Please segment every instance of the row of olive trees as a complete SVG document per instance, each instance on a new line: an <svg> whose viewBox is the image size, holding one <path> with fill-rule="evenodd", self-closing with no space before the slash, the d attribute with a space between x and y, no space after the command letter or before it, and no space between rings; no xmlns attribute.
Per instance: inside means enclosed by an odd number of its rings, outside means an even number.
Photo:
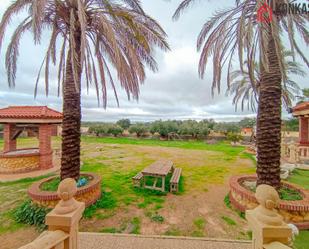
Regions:
<svg viewBox="0 0 309 249"><path fill-rule="evenodd" d="M239 133L241 128L246 127L253 127L255 123L255 119L246 118L238 122L224 122L218 123L211 119L199 121L191 120L179 121L181 120L169 120L165 121L159 120L152 122L131 124L131 121L128 119L122 119L118 121L114 124L110 123L102 123L86 124L90 126L89 133L94 134L97 136L112 135L116 137L122 134L126 130L131 134L135 134L138 138L149 134L150 133L153 135L158 134L163 138L167 138L175 136L188 136L194 139L201 137L207 137L211 131L222 133L225 135L230 134L235 134Z"/></svg>

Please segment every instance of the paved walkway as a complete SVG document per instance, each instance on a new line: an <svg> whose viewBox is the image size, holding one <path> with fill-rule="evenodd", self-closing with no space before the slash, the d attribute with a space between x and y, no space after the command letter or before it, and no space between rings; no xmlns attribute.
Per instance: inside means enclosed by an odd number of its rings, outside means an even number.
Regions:
<svg viewBox="0 0 309 249"><path fill-rule="evenodd" d="M27 178L33 178L35 177L47 175L51 173L54 173L60 170L60 166L54 166L53 168L45 170L39 170L25 173L11 174L0 174L0 182L7 182L14 181Z"/></svg>
<svg viewBox="0 0 309 249"><path fill-rule="evenodd" d="M203 238L174 237L150 236L145 236L127 235L119 234L85 233L80 233L80 248L83 249L251 249L252 245L250 241L241 241L223 240Z"/></svg>

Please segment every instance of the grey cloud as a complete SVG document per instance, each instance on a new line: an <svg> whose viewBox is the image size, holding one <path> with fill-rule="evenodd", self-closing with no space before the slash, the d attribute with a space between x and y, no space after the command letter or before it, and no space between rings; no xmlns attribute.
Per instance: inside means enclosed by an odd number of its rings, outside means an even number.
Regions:
<svg viewBox="0 0 309 249"><path fill-rule="evenodd" d="M249 116L255 116L250 111L240 112L235 112L231 98L225 96L226 83L223 78L221 95L211 96L212 69L210 64L207 70L206 77L202 80L198 78L197 70L199 55L196 51L196 38L204 22L210 17L214 10L222 7L222 1L211 1L198 1L202 5L192 7L177 23L170 18L180 1L173 0L169 1L157 1L143 0L143 6L148 13L160 22L168 34L172 52L166 53L156 50L156 56L159 67L159 73L147 72L147 79L140 89L140 97L138 101L133 100L129 102L125 92L119 88L118 94L121 106L118 108L112 91L109 86L108 97L108 105L106 110L98 106L94 88L89 90L89 95L84 87L82 93L82 104L83 120L92 121L113 121L123 118L129 118L135 121L143 121L159 119L197 119L212 118L222 121L234 121ZM62 99L57 97L57 78L54 69L51 69L50 88L50 94L47 99L44 94L44 71L41 78L38 97L34 100L33 93L36 77L43 58L48 36L46 31L41 46L34 46L31 35L27 35L21 43L20 56L18 67L17 83L15 89L9 89L7 85L4 63L5 57L4 51L1 51L0 66L1 79L0 84L0 108L9 105L47 105L61 111ZM7 45L15 24L22 17L18 17L13 22L6 36L4 47ZM5 8L10 1L5 2L1 0L0 7L0 17ZM296 78L304 87L307 83L302 79Z"/></svg>

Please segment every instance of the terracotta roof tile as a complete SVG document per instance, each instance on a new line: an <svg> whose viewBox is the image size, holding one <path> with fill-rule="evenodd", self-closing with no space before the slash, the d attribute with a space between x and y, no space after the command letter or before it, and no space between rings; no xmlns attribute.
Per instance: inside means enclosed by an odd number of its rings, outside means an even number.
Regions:
<svg viewBox="0 0 309 249"><path fill-rule="evenodd" d="M9 106L9 107L1 109L0 110L0 118L4 118L23 119L62 119L63 117L62 113L54 110L46 106Z"/></svg>
<svg viewBox="0 0 309 249"><path fill-rule="evenodd" d="M297 105L293 108L293 112L297 111L308 110L309 110L309 101L305 102L304 102Z"/></svg>

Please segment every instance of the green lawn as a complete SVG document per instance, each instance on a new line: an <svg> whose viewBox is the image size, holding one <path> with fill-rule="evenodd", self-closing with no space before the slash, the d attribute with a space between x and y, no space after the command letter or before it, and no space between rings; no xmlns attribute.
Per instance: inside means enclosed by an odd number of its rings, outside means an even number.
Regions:
<svg viewBox="0 0 309 249"><path fill-rule="evenodd" d="M233 147L229 143L221 142L214 144L207 144L202 141L165 141L145 139L119 138L106 138L82 137L81 159L83 163L81 172L95 172L103 177L102 186L103 196L95 205L86 209L81 225L81 231L141 233L143 226L164 226L168 225L164 212L178 212L184 208L179 197L187 198L192 195L193 208L186 212L197 212L200 203L199 196L207 193L212 186L224 186L229 176L237 174L249 174L255 172L254 161L252 156L244 152L244 147ZM183 170L180 187L180 193L173 195L168 195L159 192L134 188L132 184L132 177L142 169L160 158L170 159ZM15 222L13 218L13 210L27 199L26 189L40 177L35 179L28 179L7 183L0 183L0 200L2 204L0 208L0 235L6 232L11 232L27 227ZM202 218L198 214L193 217L178 217L182 222L178 225L170 225L166 231L154 232L154 234L164 234L188 236L207 236L208 217ZM236 215L231 214L230 208L217 213L211 218L217 218L231 239L241 238L246 240L246 230L240 225L243 220ZM308 188L309 184L306 180L308 172L296 170L290 181ZM302 232L296 241L297 249L304 249L307 242L308 232ZM31 147L37 144L36 139L23 138L18 141L18 147ZM53 138L53 148L60 148L60 138ZM209 200L208 205L218 205L211 203L215 200ZM169 188L167 178L166 191ZM224 205L223 199L218 202ZM0 147L4 142L0 140ZM50 187L55 188L52 182Z"/></svg>
<svg viewBox="0 0 309 249"><path fill-rule="evenodd" d="M309 232L308 230L306 231L301 231L299 235L300 236L297 236L295 241L294 244L295 248L298 249L308 249L309 247Z"/></svg>
<svg viewBox="0 0 309 249"><path fill-rule="evenodd" d="M306 189L309 190L309 170L304 170L296 169L298 170L294 170L292 175L290 176L288 181L292 183L294 183L300 186L301 186Z"/></svg>
<svg viewBox="0 0 309 249"><path fill-rule="evenodd" d="M170 147L186 149L203 150L222 152L224 152L226 155L235 156L239 155L240 152L243 152L244 147L240 146L231 147L228 143L224 142L219 142L216 144L208 144L203 141L164 141L152 139L147 139L125 138L120 138L104 137L100 138L94 137L83 137L83 142L90 143L96 143L119 144L143 145L148 146L155 146Z"/></svg>

